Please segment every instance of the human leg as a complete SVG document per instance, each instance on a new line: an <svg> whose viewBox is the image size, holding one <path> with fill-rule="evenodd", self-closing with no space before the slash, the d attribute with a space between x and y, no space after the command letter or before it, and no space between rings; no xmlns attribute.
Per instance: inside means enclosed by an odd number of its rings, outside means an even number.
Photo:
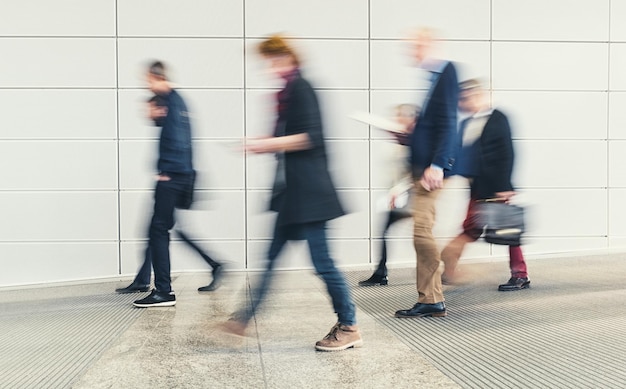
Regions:
<svg viewBox="0 0 626 389"><path fill-rule="evenodd" d="M274 269L279 255L288 240L287 227L276 225L274 231L273 238L267 256L267 264L260 281L256 286L251 289L249 306L245 306L232 315L234 320L244 325L244 328L255 314L264 300L266 295L269 290L274 273Z"/></svg>
<svg viewBox="0 0 626 389"><path fill-rule="evenodd" d="M338 351L353 347L360 347L363 343L356 323L355 308L346 281L342 274L336 267L329 253L326 234L326 222L316 222L303 225L303 234L308 243L311 258L317 273L324 280L333 305L334 310L338 316L338 321L324 338L316 343L315 348L320 351Z"/></svg>
<svg viewBox="0 0 626 389"><path fill-rule="evenodd" d="M416 253L416 285L418 293L418 301L411 309L397 310L394 317L407 318L433 316L438 317L447 315L444 300L441 281L440 256L432 231L435 220L435 201L440 190L428 191L422 187L420 183L416 181L414 204L414 245Z"/></svg>
<svg viewBox="0 0 626 389"><path fill-rule="evenodd" d="M308 244L312 261L317 273L324 281L333 304L334 309L338 316L338 321L343 324L348 325L352 325L356 324L355 307L352 301L347 284L342 274L336 267L333 260L330 256L327 243L326 230L326 222L315 222L303 224L303 232Z"/></svg>
<svg viewBox="0 0 626 389"><path fill-rule="evenodd" d="M181 230L177 228L176 232L181 239L189 246L201 256L209 265L212 269L212 279L211 283L205 286L198 288L198 291L204 292L207 291L212 291L218 288L222 280L223 270L222 264L216 261L212 258L201 248L196 244Z"/></svg>
<svg viewBox="0 0 626 389"><path fill-rule="evenodd" d="M498 290L501 291L514 291L529 288L530 286L530 281L528 277L527 267L523 255L522 251L520 246L509 246L510 267L511 277L507 282L507 283L499 285Z"/></svg>
<svg viewBox="0 0 626 389"><path fill-rule="evenodd" d="M419 183L416 183L416 190L414 212L414 245L416 253L416 284L419 297L417 302L428 304L438 303L444 301L441 285L440 268L440 255L432 231L435 221L436 207L436 199L440 190L426 191Z"/></svg>
<svg viewBox="0 0 626 389"><path fill-rule="evenodd" d="M476 202L473 200L469 202L467 214L463 224L463 232L447 244L441 253L441 259L444 264L444 272L441 278L446 282L453 282L457 265L466 244L476 241L480 236L482 231L475 226L475 206Z"/></svg>
<svg viewBox="0 0 626 389"><path fill-rule="evenodd" d="M386 235L390 227L398 221L412 216L410 214L398 212L394 210L390 210L388 213L387 220L382 234L381 251L381 257L376 270L370 278L359 282L360 287L361 286L387 285L388 281L387 277L388 273L386 265L387 261L387 240Z"/></svg>

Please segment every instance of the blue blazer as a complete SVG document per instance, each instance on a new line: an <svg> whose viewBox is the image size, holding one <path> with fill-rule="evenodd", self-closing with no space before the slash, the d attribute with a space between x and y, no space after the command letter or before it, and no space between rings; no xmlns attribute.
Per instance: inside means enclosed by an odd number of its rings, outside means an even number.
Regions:
<svg viewBox="0 0 626 389"><path fill-rule="evenodd" d="M439 166L447 172L452 168L455 159L457 128L457 111L459 95L458 79L455 67L451 62L447 62L440 73L433 72L432 83L423 107L411 136L410 142L411 152L411 163L414 176L419 178L425 169L432 164Z"/></svg>

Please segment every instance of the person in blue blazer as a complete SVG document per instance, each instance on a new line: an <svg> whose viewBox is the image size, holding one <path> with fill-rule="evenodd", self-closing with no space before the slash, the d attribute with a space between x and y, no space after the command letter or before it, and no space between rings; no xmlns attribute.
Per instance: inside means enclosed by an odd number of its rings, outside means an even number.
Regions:
<svg viewBox="0 0 626 389"><path fill-rule="evenodd" d="M439 317L447 315L441 283L440 254L432 230L435 220L435 203L445 177L453 166L457 125L457 112L459 93L456 68L452 62L435 58L434 53L437 40L433 31L427 28L422 28L416 32L411 41L412 55L422 69L430 72L430 86L423 103L421 113L410 138L410 158L415 190L413 207L414 227L414 245L416 253L416 282L418 294L418 301L412 308L396 311L395 316L401 318L425 317L430 316Z"/></svg>

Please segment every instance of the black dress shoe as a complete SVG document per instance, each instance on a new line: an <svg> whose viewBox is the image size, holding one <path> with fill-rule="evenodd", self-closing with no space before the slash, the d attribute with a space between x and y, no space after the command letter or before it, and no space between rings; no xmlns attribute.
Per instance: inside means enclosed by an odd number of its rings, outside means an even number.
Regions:
<svg viewBox="0 0 626 389"><path fill-rule="evenodd" d="M146 292L150 290L150 285L141 284L137 284L133 282L129 286L122 288L118 288L114 291L117 293L124 294L131 293Z"/></svg>
<svg viewBox="0 0 626 389"><path fill-rule="evenodd" d="M515 291L525 289L530 287L530 281L527 277L523 278L515 277L511 277L507 283L499 285L498 290L501 291Z"/></svg>
<svg viewBox="0 0 626 389"><path fill-rule="evenodd" d="M209 291L213 291L219 287L221 283L223 276L223 270L224 270L222 265L218 265L213 269L212 274L213 279L211 283L208 285L201 287L198 288L198 291L203 292Z"/></svg>
<svg viewBox="0 0 626 389"><path fill-rule="evenodd" d="M387 276L383 276L375 274L374 273L369 279L358 282L359 286L367 286L384 285L388 285L388 280Z"/></svg>
<svg viewBox="0 0 626 389"><path fill-rule="evenodd" d="M397 318L405 318L434 317L442 317L447 316L446 308L444 302L438 302L440 303L428 304L420 303L416 303L413 308L406 310L402 310L396 311L395 316Z"/></svg>

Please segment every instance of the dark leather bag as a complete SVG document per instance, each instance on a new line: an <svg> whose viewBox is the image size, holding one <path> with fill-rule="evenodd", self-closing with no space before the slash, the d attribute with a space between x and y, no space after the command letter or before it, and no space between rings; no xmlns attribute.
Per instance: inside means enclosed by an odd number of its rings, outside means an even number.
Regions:
<svg viewBox="0 0 626 389"><path fill-rule="evenodd" d="M482 236L486 242L500 245L517 246L521 245L521 237L525 230L524 209L520 206L497 201L486 200L478 202L475 209L474 222L476 227L483 230Z"/></svg>

